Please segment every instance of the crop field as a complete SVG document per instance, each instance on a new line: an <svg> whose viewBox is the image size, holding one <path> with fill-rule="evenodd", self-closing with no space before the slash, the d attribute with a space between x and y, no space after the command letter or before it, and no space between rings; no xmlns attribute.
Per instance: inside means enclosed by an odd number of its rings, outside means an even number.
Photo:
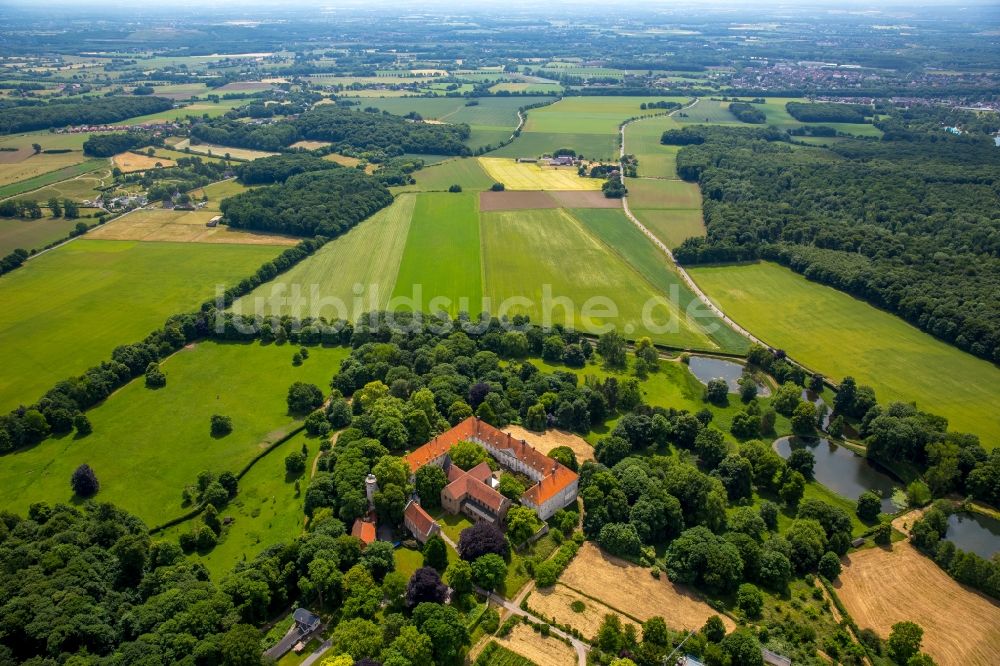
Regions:
<svg viewBox="0 0 1000 666"><path fill-rule="evenodd" d="M672 249L676 248L687 238L705 236L706 231L701 209L634 209L633 213L658 239Z"/></svg>
<svg viewBox="0 0 1000 666"><path fill-rule="evenodd" d="M207 85L203 83L183 83L181 84L172 84L155 86L155 96L164 97L171 99L182 100L209 93L209 89Z"/></svg>
<svg viewBox="0 0 1000 666"><path fill-rule="evenodd" d="M200 117L206 115L213 117L220 116L233 109L247 104L249 100L243 99L229 99L216 102L206 101L200 101L181 107L143 116L139 116L123 120L120 124L142 124L176 120L191 116Z"/></svg>
<svg viewBox="0 0 1000 666"><path fill-rule="evenodd" d="M483 157L478 160L494 181L504 183L506 190L600 190L603 180L595 178L585 178L578 175L575 167L550 167L535 163L520 163L510 159Z"/></svg>
<svg viewBox="0 0 1000 666"><path fill-rule="evenodd" d="M493 93L501 92L524 93L557 94L563 91L563 86L558 83L541 83L520 81L518 82L503 82L495 84L488 89Z"/></svg>
<svg viewBox="0 0 1000 666"><path fill-rule="evenodd" d="M663 616L669 628L676 630L701 628L710 616L718 614L716 610L700 599L693 591L670 582L665 575L658 580L653 578L647 569L606 554L591 542L586 542L559 579L560 583L619 612L627 610L629 615L644 621L654 616ZM728 632L736 627L727 616L721 616Z"/></svg>
<svg viewBox="0 0 1000 666"><path fill-rule="evenodd" d="M294 477L285 474L284 459L290 452L299 451L304 443L309 448L311 458L318 450L318 440L307 438L304 432L300 432L271 451L256 463L240 481L238 494L220 513L220 519L232 518L232 522L225 527L217 545L206 554L193 553L188 557L205 565L215 580L220 580L238 564L245 555L249 559L272 545L291 542L303 529L304 494L295 490L296 480L303 486L306 482L304 476ZM168 529L153 539L176 542L180 535L192 529L192 524L201 522L197 518ZM325 353L317 360L329 365L333 360Z"/></svg>
<svg viewBox="0 0 1000 666"><path fill-rule="evenodd" d="M43 204L53 197L60 199L68 198L78 202L95 200L102 194L100 189L111 184L113 180L110 168L104 168L74 176L31 191L18 196L19 199L37 201ZM108 167L106 161L103 166Z"/></svg>
<svg viewBox="0 0 1000 666"><path fill-rule="evenodd" d="M0 163L0 186L8 185L31 179L41 175L57 171L83 162L85 158L81 152L47 154L43 153L30 155L17 162Z"/></svg>
<svg viewBox="0 0 1000 666"><path fill-rule="evenodd" d="M70 220L63 218L44 217L36 220L29 220L5 218L0 218L0 256L5 256L17 248L28 250L41 248L50 243L65 237L72 231L79 220Z"/></svg>
<svg viewBox="0 0 1000 666"><path fill-rule="evenodd" d="M195 144L188 142L176 143L175 148L179 150L189 149L191 153L194 153L218 157L224 157L229 156L229 159L246 161L250 161L264 157L276 155L277 153L224 146L206 143Z"/></svg>
<svg viewBox="0 0 1000 666"><path fill-rule="evenodd" d="M480 259L480 227L478 213L478 197L473 193L426 193L419 196L416 203L396 281L392 294L394 298L414 298L419 290L415 309L430 312L442 310L454 315L461 311L477 314L482 310L483 284L483 272ZM401 303L392 309L409 309L413 307Z"/></svg>
<svg viewBox="0 0 1000 666"><path fill-rule="evenodd" d="M666 294L682 318L681 337L691 348L714 349L742 353L749 348L745 338L728 327L706 308L684 284L661 251L654 245L626 218L621 210L577 209L572 211L586 229L643 276L659 293ZM683 331L689 332L692 337L687 338ZM677 344L676 340L668 344Z"/></svg>
<svg viewBox="0 0 1000 666"><path fill-rule="evenodd" d="M623 625L632 625L641 632L640 623L598 601L587 597L559 583L550 588L533 590L528 599L529 609L547 619L551 619L560 624L579 630L586 639L591 640L595 638L606 615L618 615ZM574 611L571 605L577 602L584 604L583 612Z"/></svg>
<svg viewBox="0 0 1000 666"><path fill-rule="evenodd" d="M301 140L294 143L289 146L291 148L302 148L308 150L316 150L330 145L330 142L324 141Z"/></svg>
<svg viewBox="0 0 1000 666"><path fill-rule="evenodd" d="M477 191L488 190L495 182L483 168L479 160L475 158L453 158L428 166L412 174L417 184L398 187L397 191L445 192L452 184L457 184L467 191Z"/></svg>
<svg viewBox="0 0 1000 666"><path fill-rule="evenodd" d="M22 512L32 501L69 502L72 492L67 481L73 470L85 461L94 468L101 482L101 498L131 510L152 527L184 513L181 492L203 470L237 472L265 447L283 437L297 422L287 414L286 395L288 385L299 380L325 387L347 353L347 349L314 347L301 367L291 364L291 355L297 348L279 345L201 343L174 354L162 363L168 385L156 390L147 388L140 376L89 413L94 433L80 440L71 435L47 439L39 445L7 455L1 471L0 504ZM225 414L233 419L233 433L217 439L210 436L209 425L212 414Z"/></svg>
<svg viewBox="0 0 1000 666"><path fill-rule="evenodd" d="M92 135L83 133L54 133L46 131L38 131L0 137L0 147L14 147L33 151L32 144L38 143L44 150L67 150L82 151L84 142Z"/></svg>
<svg viewBox="0 0 1000 666"><path fill-rule="evenodd" d="M205 223L220 213L205 209L193 211L158 209L138 209L97 228L88 234L88 238L109 240L173 242L224 243L270 245L296 245L300 239L293 237L235 229L225 226L207 227Z"/></svg>
<svg viewBox="0 0 1000 666"><path fill-rule="evenodd" d="M0 300L6 305L0 312L0 346L5 352L4 372L0 376L0 410L5 411L37 399L55 383L106 360L115 346L140 340L172 314L194 309L215 294L215 284L231 285L277 255L281 249L271 246L176 243L148 243L79 239L30 261L0 280Z"/></svg>
<svg viewBox="0 0 1000 666"><path fill-rule="evenodd" d="M803 126L820 125L834 128L838 131L858 136L880 137L883 132L871 124L845 123L806 123L796 120L787 112L786 103L791 101L806 102L804 98L767 98L766 104L755 104L754 107L759 109L765 113L768 125L774 125L782 129L786 129Z"/></svg>
<svg viewBox="0 0 1000 666"><path fill-rule="evenodd" d="M155 168L163 168L176 166L176 163L170 159L156 156L152 157L131 152L126 152L115 155L112 159L114 166L118 168L124 173L128 173L144 171Z"/></svg>
<svg viewBox="0 0 1000 666"><path fill-rule="evenodd" d="M697 184L677 180L649 179L638 178L634 179L626 179L630 207L638 209L701 209L701 194Z"/></svg>
<svg viewBox="0 0 1000 666"><path fill-rule="evenodd" d="M271 303L272 296L287 298L297 289L304 299L300 316L324 316L330 319L341 317L354 320L364 312L382 309L386 306L394 286L407 239L417 195L398 195L392 204L328 244L290 270L241 299L234 306L234 310L248 314L258 310L263 314L292 314L297 307L293 302ZM343 310L335 304L344 304Z"/></svg>
<svg viewBox="0 0 1000 666"><path fill-rule="evenodd" d="M922 648L941 666L994 663L1000 648L1000 608L995 601L957 583L930 559L922 555L907 541L893 543L891 550L877 547L850 553L836 586L838 595L859 627L874 629L883 639L888 637L892 624L902 621L916 621L924 630Z"/></svg>
<svg viewBox="0 0 1000 666"><path fill-rule="evenodd" d="M0 186L0 198L6 198L26 193L73 178L77 176L104 168L108 166L107 160L101 159L93 159L81 163L77 163L52 171ZM9 165L0 165L0 180L6 172L3 167Z"/></svg>
<svg viewBox="0 0 1000 666"><path fill-rule="evenodd" d="M626 152L635 155L638 161L638 173L639 177L676 178L676 156L680 146L663 146L659 141L664 131L681 126L673 117L664 115L642 120L631 124L625 130Z"/></svg>
<svg viewBox="0 0 1000 666"><path fill-rule="evenodd" d="M698 267L689 270L696 282L732 319L772 346L786 350L790 357L837 381L850 374L860 383L875 387L880 402L898 401L915 402L919 408L947 417L952 430L979 434L988 449L1000 444L1000 421L982 415L1000 413L1000 368L959 350L907 324L903 320L830 287L815 283L777 264L763 262L751 265ZM831 355L829 349L844 350Z"/></svg>
<svg viewBox="0 0 1000 666"><path fill-rule="evenodd" d="M500 645L528 659L539 666L565 666L576 663L577 658L575 649L553 636L544 637L538 632L523 623L518 623L507 637L493 639Z"/></svg>

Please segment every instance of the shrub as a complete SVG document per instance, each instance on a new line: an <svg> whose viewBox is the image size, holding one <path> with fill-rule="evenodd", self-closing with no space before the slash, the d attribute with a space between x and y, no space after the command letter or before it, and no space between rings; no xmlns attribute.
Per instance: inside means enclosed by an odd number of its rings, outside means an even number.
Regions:
<svg viewBox="0 0 1000 666"><path fill-rule="evenodd" d="M232 432L233 428L231 417L215 414L210 418L210 432L213 437L222 437Z"/></svg>
<svg viewBox="0 0 1000 666"><path fill-rule="evenodd" d="M460 184L453 184L449 187L448 191L452 193L458 193L462 192L462 188Z"/></svg>
<svg viewBox="0 0 1000 666"><path fill-rule="evenodd" d="M91 467L87 464L81 464L73 473L71 477L71 485L74 492L81 498L90 498L98 492L100 485L95 473Z"/></svg>
<svg viewBox="0 0 1000 666"><path fill-rule="evenodd" d="M145 371L145 385L149 388L156 389L164 387L166 384L166 377L156 362L150 362Z"/></svg>
<svg viewBox="0 0 1000 666"><path fill-rule="evenodd" d="M305 471L306 460L306 456L301 453L296 451L288 454L285 459L285 466L286 472L290 475L297 476L301 474Z"/></svg>

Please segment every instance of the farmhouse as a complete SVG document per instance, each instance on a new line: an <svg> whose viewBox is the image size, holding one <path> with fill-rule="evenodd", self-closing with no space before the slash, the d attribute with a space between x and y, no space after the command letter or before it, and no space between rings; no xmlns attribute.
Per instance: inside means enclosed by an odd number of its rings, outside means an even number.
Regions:
<svg viewBox="0 0 1000 666"><path fill-rule="evenodd" d="M467 472L451 471L449 452L459 441L471 441L480 445L504 467L526 475L536 482L521 497L521 503L531 508L544 520L576 500L578 491L578 476L568 468L531 447L526 441L517 439L474 417L469 418L407 455L405 459L413 473L425 465L433 464L443 468L449 475L449 483L442 492L441 503L449 512L456 508L478 520L488 516L501 520L509 507L496 500L494 494L501 497L490 481L492 474L487 477L480 466Z"/></svg>

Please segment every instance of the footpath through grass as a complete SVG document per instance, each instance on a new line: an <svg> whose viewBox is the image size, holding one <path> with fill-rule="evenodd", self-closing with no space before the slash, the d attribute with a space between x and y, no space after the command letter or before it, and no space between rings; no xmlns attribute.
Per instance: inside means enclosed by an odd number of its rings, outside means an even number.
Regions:
<svg viewBox="0 0 1000 666"><path fill-rule="evenodd" d="M296 419L287 414L287 388L295 381L311 382L325 389L348 349L311 347L309 357L300 367L293 366L291 358L298 346L202 342L190 349L181 350L161 363L168 384L160 390L148 389L140 376L88 413L94 433L78 440L74 435L47 439L38 445L3 456L0 466L0 506L21 513L33 502L74 502L69 480L74 468L85 462L93 467L101 485L97 500L112 502L142 518L150 527L179 516L190 508L182 505L182 491L202 470L239 472L254 457L296 425ZM210 418L214 413L231 417L234 431L221 439L210 436ZM256 483L252 477L240 484L245 489Z"/></svg>
<svg viewBox="0 0 1000 666"><path fill-rule="evenodd" d="M56 382L74 376L109 358L115 346L141 340L173 313L190 311L214 296L216 285L231 286L277 255L283 248L268 246L86 240L80 239L38 257L0 279L0 358L3 371L0 375L0 411L5 412L21 404L31 404Z"/></svg>
<svg viewBox="0 0 1000 666"><path fill-rule="evenodd" d="M735 321L772 346L786 350L791 357L838 382L847 375L873 387L881 403L891 401L916 402L918 408L947 417L952 430L979 434L986 449L1000 445L1000 368L925 334L901 319L832 288L811 281L777 264L763 262L750 265L699 267L688 270L700 287Z"/></svg>

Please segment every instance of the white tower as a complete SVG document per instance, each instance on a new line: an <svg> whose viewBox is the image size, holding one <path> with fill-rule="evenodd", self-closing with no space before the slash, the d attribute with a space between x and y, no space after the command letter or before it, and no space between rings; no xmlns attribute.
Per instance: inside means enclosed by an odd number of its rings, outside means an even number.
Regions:
<svg viewBox="0 0 1000 666"><path fill-rule="evenodd" d="M369 473L365 481L365 488L369 509L373 509L373 499L375 494L378 490L377 479L373 474Z"/></svg>

